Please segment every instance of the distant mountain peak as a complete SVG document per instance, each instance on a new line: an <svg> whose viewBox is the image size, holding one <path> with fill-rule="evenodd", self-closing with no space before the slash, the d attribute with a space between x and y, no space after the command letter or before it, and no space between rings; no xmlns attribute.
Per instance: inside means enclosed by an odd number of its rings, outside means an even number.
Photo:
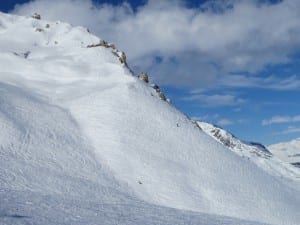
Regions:
<svg viewBox="0 0 300 225"><path fill-rule="evenodd" d="M282 160L291 164L298 168L300 168L300 138L296 138L296 139L286 142L279 143L271 145L268 147L272 153Z"/></svg>
<svg viewBox="0 0 300 225"><path fill-rule="evenodd" d="M251 161L263 169L272 174L290 178L291 179L300 180L300 171L298 171L286 162L287 161L280 158L274 157L272 153L262 144L254 142L243 141L239 139L231 133L216 125L201 121L197 121L197 123L202 130L210 136L219 142L227 148L238 155ZM295 161L294 167L298 165Z"/></svg>

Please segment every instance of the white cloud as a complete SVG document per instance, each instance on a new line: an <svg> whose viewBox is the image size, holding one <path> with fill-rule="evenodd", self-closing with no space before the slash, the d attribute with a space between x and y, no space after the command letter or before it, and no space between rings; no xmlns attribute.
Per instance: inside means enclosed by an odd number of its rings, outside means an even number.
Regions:
<svg viewBox="0 0 300 225"><path fill-rule="evenodd" d="M226 87L237 87L256 88L260 88L278 90L295 90L300 89L300 77L296 75L291 76L283 78L283 77L276 76L262 77L249 76L241 75L227 75L218 80L218 83L215 85L219 87L219 88Z"/></svg>
<svg viewBox="0 0 300 225"><path fill-rule="evenodd" d="M195 116L191 117L192 120L199 121L206 121L209 117L209 116L207 113L206 115L200 116Z"/></svg>
<svg viewBox="0 0 300 225"><path fill-rule="evenodd" d="M203 94L192 94L192 95L182 98L183 100L190 101L196 101L206 106L213 107L227 106L231 106L243 104L246 100L237 97L233 95L227 94L222 94L224 95L218 94L209 95Z"/></svg>
<svg viewBox="0 0 300 225"><path fill-rule="evenodd" d="M296 122L300 122L300 115L295 115L297 116L273 116L271 119L265 120L262 121L262 125L269 125L279 123L287 123Z"/></svg>
<svg viewBox="0 0 300 225"><path fill-rule="evenodd" d="M105 4L95 4L90 0L36 0L16 7L14 13L26 15L38 12L46 19L67 21L75 25L82 25L87 27L93 32L103 38L116 43L118 47L127 52L127 56L131 65L137 69L150 71L155 79L164 84L195 86L204 86L213 81L218 73L226 73L242 71L255 72L270 64L285 63L290 60L289 56L300 49L300 13L300 0L286 0L276 4L257 4L257 0L237 0L211 1L198 8L187 8L181 0L157 1L151 0L134 11L127 2L117 6ZM155 59L158 55L163 63L158 63Z"/></svg>
<svg viewBox="0 0 300 225"><path fill-rule="evenodd" d="M286 129L279 132L274 133L274 135L280 135L289 134L296 133L300 133L300 127L297 127L291 126Z"/></svg>
<svg viewBox="0 0 300 225"><path fill-rule="evenodd" d="M191 93L195 94L196 93L201 93L205 90L215 90L215 91L227 89L238 88L254 88L274 90L280 91L295 90L300 90L300 76L294 75L286 77L282 76L274 76L262 77L254 76L239 74L229 74L219 77L213 85L208 85L205 89L201 88L194 89Z"/></svg>
<svg viewBox="0 0 300 225"><path fill-rule="evenodd" d="M221 126L226 126L234 124L233 123L231 120L224 118L220 120L216 123Z"/></svg>

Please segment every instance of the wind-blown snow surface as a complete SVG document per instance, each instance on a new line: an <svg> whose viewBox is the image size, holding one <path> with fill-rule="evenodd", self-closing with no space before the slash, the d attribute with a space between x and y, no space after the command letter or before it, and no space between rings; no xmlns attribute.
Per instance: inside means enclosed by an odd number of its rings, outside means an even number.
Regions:
<svg viewBox="0 0 300 225"><path fill-rule="evenodd" d="M1 130L0 141L0 223L9 224L193 224L257 224L219 216L223 215L242 219L282 225L286 224L290 225L299 222L300 193L298 182L286 184L286 180L269 174L251 162L231 152L202 131L180 112L158 97L155 90L132 75L124 63L119 62L119 51L102 47L89 48L85 46L99 43L100 39L88 33L85 29L58 22L54 23L35 19L8 15L0 13L0 126Z"/></svg>
<svg viewBox="0 0 300 225"><path fill-rule="evenodd" d="M270 151L279 158L288 163L290 163L296 167L299 167L300 169L300 138L299 138L292 140L292 141L274 144L269 146Z"/></svg>

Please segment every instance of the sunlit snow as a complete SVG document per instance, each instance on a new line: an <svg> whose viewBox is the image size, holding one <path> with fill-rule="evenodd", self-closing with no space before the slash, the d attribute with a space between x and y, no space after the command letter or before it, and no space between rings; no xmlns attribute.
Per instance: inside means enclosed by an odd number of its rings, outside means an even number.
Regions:
<svg viewBox="0 0 300 225"><path fill-rule="evenodd" d="M123 53L111 47L100 46L88 48L87 46L100 43L101 39L89 33L85 28L72 26L65 23L39 20L29 17L21 17L0 13L0 213L0 224L206 224L210 225L229 224L253 224L266 223L284 225L297 225L300 220L300 190L298 181L275 175L250 160L231 151L200 129L196 124L166 101L161 99L158 92L149 84L135 77L122 59Z"/></svg>

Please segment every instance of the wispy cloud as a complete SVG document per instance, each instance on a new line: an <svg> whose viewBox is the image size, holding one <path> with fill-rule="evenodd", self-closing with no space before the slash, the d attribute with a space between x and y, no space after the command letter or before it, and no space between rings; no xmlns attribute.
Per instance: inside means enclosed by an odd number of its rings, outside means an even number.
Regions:
<svg viewBox="0 0 300 225"><path fill-rule="evenodd" d="M220 88L224 87L245 88L259 88L277 90L299 90L300 88L300 76L295 75L287 77L278 76L258 77L242 75L228 75L220 78L217 83L216 86Z"/></svg>
<svg viewBox="0 0 300 225"><path fill-rule="evenodd" d="M300 122L300 115L295 115L297 116L273 116L272 118L263 120L262 123L262 125L267 125L282 123L283 123Z"/></svg>
<svg viewBox="0 0 300 225"><path fill-rule="evenodd" d="M209 116L207 113L206 115L200 116L194 116L190 118L194 120L197 121L206 121L209 117Z"/></svg>
<svg viewBox="0 0 300 225"><path fill-rule="evenodd" d="M300 127L297 127L291 126L286 129L279 132L275 132L274 135L282 135L296 133L300 133Z"/></svg>
<svg viewBox="0 0 300 225"><path fill-rule="evenodd" d="M225 94L224 95L218 94L209 95L203 94L192 94L192 95L182 98L183 100L190 101L195 101L200 103L206 106L213 107L227 106L231 106L243 104L246 100L237 97L233 95Z"/></svg>
<svg viewBox="0 0 300 225"><path fill-rule="evenodd" d="M114 6L107 4L97 4L89 0L35 0L16 7L14 13L26 15L39 11L45 19L68 21L73 24L86 26L93 32L103 38L116 43L119 48L126 51L129 61L137 70L141 69L150 71L155 79L164 84L195 86L205 86L209 83L213 83L218 74L228 74L233 72L246 71L253 73L262 69L267 65L290 62L292 54L300 49L300 16L299 12L300 6L300 0L284 0L271 5L268 0L258 5L256 0L238 1L227 0L221 1L209 1L197 8L192 8L185 6L184 1L176 0L160 1L150 0L144 5L135 10L127 3ZM240 77L229 77L236 86L243 86L250 85L262 87L258 78ZM294 84L293 79L283 84L275 80L268 83L270 87L277 88L283 87L288 88L299 88L299 82Z"/></svg>
<svg viewBox="0 0 300 225"><path fill-rule="evenodd" d="M224 118L222 119L220 119L217 123L217 125L224 126L232 125L233 123L234 122L228 119Z"/></svg>

